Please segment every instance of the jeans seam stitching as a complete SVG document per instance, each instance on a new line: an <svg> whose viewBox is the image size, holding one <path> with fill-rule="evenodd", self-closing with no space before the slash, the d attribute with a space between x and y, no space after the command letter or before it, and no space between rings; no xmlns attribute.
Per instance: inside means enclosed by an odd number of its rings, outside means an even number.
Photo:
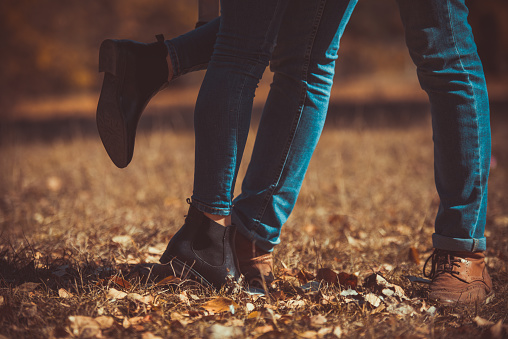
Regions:
<svg viewBox="0 0 508 339"><path fill-rule="evenodd" d="M237 172L237 168L239 168L238 155L238 151L239 129L239 123L240 119L239 115L241 103L241 99L240 99L237 104L237 108L235 118L236 116L236 125L237 127L235 133L235 140L237 147L235 147L235 155L234 153L235 159L235 163L233 175L233 180L230 189L229 197L231 202L233 200L234 190L233 183L236 182ZM244 78L244 80L240 89L239 98L242 98L246 84L247 78ZM256 65L252 65L249 70L249 72L251 75L256 67Z"/></svg>
<svg viewBox="0 0 508 339"><path fill-rule="evenodd" d="M198 207L198 206L207 210L212 211L229 211L229 214L231 214L231 207L219 208L213 207L206 204L194 198L192 198L192 204L195 205L198 210L200 210Z"/></svg>
<svg viewBox="0 0 508 339"><path fill-rule="evenodd" d="M475 115L476 131L476 142L479 151L480 142L478 120L478 111L476 94L470 77L470 73L466 70L462 61L462 56L457 47L456 38L455 33L454 26L451 20L451 15L450 2L451 1L447 0L447 10L449 27L452 35L454 49L457 54L460 65L463 71L467 76L468 83L471 89L473 98ZM480 201L481 202L477 203L475 223L475 230L478 223L480 216L480 207L484 198L483 197L483 188L481 183L481 179L483 172L481 164L478 158L477 165L478 174L475 179L475 183L479 181L480 197ZM474 233L472 236L474 237Z"/></svg>
<svg viewBox="0 0 508 339"><path fill-rule="evenodd" d="M255 70L258 65L263 65L264 63L263 59L261 53L254 62L255 64L251 65L248 73L253 74ZM236 180L237 172L237 168L239 168L238 163L237 155L238 153L236 148L235 150L235 165L233 181L234 183ZM270 28L273 24L273 20L271 20L269 27L266 31L264 38L263 47L267 44L269 33L271 30ZM243 94L246 84L247 78L245 78L240 89L239 98L241 98ZM241 100L238 101L236 118L237 126L239 121L240 104ZM235 133L236 143L238 146L239 134L239 128L237 128ZM281 2L279 1L276 6L275 11L276 14L280 11L279 7L281 6ZM231 187L230 199L233 200L233 193L234 187ZM269 52L269 61L273 52L273 46ZM255 229L259 225L260 219L259 217L259 221L254 223ZM258 83L262 77L262 73L258 79ZM265 65L265 70L267 65Z"/></svg>

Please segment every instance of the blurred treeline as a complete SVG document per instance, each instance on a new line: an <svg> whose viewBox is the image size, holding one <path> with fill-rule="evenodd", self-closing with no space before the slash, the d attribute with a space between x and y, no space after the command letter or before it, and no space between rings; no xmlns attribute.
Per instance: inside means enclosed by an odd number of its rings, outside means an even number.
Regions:
<svg viewBox="0 0 508 339"><path fill-rule="evenodd" d="M1 95L10 99L14 96L41 95L72 92L97 89L98 79L97 67L98 47L104 38L125 37L146 41L154 41L154 34L163 33L169 36L182 33L193 28L197 9L196 1L190 0L11 0L1 0L0 5L0 33Z"/></svg>
<svg viewBox="0 0 508 339"><path fill-rule="evenodd" d="M193 28L197 17L197 0L1 0L0 5L0 85L1 105L24 97L99 90L100 78L97 73L97 52L101 41L106 38L128 38L146 42L154 41L154 34L163 33L168 37L179 35ZM401 24L395 1L391 0L360 0L343 40L338 71L339 76L348 76L380 70L401 70L400 60L407 60ZM508 0L469 0L471 10L470 21L474 30L482 59L487 73L500 77L508 76Z"/></svg>

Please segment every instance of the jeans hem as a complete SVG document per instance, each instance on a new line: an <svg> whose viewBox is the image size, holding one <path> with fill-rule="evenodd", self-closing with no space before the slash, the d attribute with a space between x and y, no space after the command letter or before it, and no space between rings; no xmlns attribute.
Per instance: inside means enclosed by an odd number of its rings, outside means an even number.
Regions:
<svg viewBox="0 0 508 339"><path fill-rule="evenodd" d="M233 210L232 217L232 224L236 226L237 232L241 233L242 235L250 241L255 243L256 246L260 249L268 252L272 252L274 248L275 244L272 244L271 242L264 239L253 230L248 229L235 212Z"/></svg>
<svg viewBox="0 0 508 339"><path fill-rule="evenodd" d="M166 40L165 43L167 47L170 59L173 69L173 75L171 80L175 79L181 75L179 59L174 46L169 40Z"/></svg>
<svg viewBox="0 0 508 339"><path fill-rule="evenodd" d="M468 239L447 237L434 233L432 236L433 246L434 248L451 251L468 251L472 252L479 251L486 251L486 239L485 237L477 239Z"/></svg>
<svg viewBox="0 0 508 339"><path fill-rule="evenodd" d="M199 201L192 197L191 201L192 205L202 212L211 214L216 215L227 216L231 214L231 207L214 207L206 204Z"/></svg>

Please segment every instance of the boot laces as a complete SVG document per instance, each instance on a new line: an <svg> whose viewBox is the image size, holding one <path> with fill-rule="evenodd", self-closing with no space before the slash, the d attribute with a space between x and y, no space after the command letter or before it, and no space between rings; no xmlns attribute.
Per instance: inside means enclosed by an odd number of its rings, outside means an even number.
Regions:
<svg viewBox="0 0 508 339"><path fill-rule="evenodd" d="M452 252L436 249L426 261L423 268L423 275L428 278L433 279L437 276L444 273L448 273L457 276L461 273L457 271L454 271L454 267L460 267L461 258L454 256ZM430 260L431 262L431 268L430 273L426 274L426 267Z"/></svg>

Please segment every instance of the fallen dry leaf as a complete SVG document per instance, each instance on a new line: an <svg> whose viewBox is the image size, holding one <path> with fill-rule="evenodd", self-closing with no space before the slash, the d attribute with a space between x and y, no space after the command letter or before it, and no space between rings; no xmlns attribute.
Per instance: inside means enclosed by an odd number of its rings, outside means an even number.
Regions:
<svg viewBox="0 0 508 339"><path fill-rule="evenodd" d="M188 305L189 307L190 305L190 301L188 295L187 297L187 293L185 290L183 291L179 294L179 298L181 302Z"/></svg>
<svg viewBox="0 0 508 339"><path fill-rule="evenodd" d="M425 312L430 315L433 316L436 314L437 310L438 309L434 306L432 306L428 308Z"/></svg>
<svg viewBox="0 0 508 339"><path fill-rule="evenodd" d="M298 272L297 277L301 284L305 284L309 281L314 280L314 276L311 273L307 272L303 269L302 269Z"/></svg>
<svg viewBox="0 0 508 339"><path fill-rule="evenodd" d="M127 298L131 300L140 302L146 304L150 304L152 303L154 299L153 296L150 295L142 296L140 294L136 293L129 293L128 295L127 293Z"/></svg>
<svg viewBox="0 0 508 339"><path fill-rule="evenodd" d="M359 299L360 297L357 291L352 289L347 289L349 290L345 290L341 291L340 295L343 297L344 297L344 301L347 303L352 303L350 302L356 303Z"/></svg>
<svg viewBox="0 0 508 339"><path fill-rule="evenodd" d="M385 278L378 274L375 273L365 278L364 285L372 290L390 297L397 297L402 300L408 300L408 298L405 294L404 290L399 286L388 282Z"/></svg>
<svg viewBox="0 0 508 339"><path fill-rule="evenodd" d="M246 303L245 307L247 311L247 312L251 312L255 310L255 308L254 304L250 303ZM0 304L1 306L1 302Z"/></svg>
<svg viewBox="0 0 508 339"><path fill-rule="evenodd" d="M121 245L125 247L132 245L134 242L131 236L127 235L119 235L115 236L111 239L112 241Z"/></svg>
<svg viewBox="0 0 508 339"><path fill-rule="evenodd" d="M93 319L98 323L100 328L103 329L107 329L111 328L114 324L114 320L112 317L108 316L100 316Z"/></svg>
<svg viewBox="0 0 508 339"><path fill-rule="evenodd" d="M58 291L59 297L62 298L72 298L74 295L66 290L67 289L61 288Z"/></svg>
<svg viewBox="0 0 508 339"><path fill-rule="evenodd" d="M355 290L351 289L349 289L341 291L340 295L346 297L353 296L357 296L358 294L359 293Z"/></svg>
<svg viewBox="0 0 508 339"><path fill-rule="evenodd" d="M236 302L229 298L223 297L217 297L207 302L201 306L201 307L205 309L206 311L215 313L230 312L234 314L236 309L238 308L238 304Z"/></svg>
<svg viewBox="0 0 508 339"><path fill-rule="evenodd" d="M338 275L338 280L340 284L341 285L345 287L349 287L353 289L356 289L358 284L358 278L357 276L353 274L349 274L344 272L340 272Z"/></svg>
<svg viewBox="0 0 508 339"><path fill-rule="evenodd" d="M207 329L208 337L209 338L214 339L231 338L235 338L243 336L243 328L239 326L226 326L219 324L214 324Z"/></svg>
<svg viewBox="0 0 508 339"><path fill-rule="evenodd" d="M176 312L171 312L170 317L172 321L177 321L180 325L185 326L190 323L192 323L192 321L189 317L182 314L183 313L178 312L174 311Z"/></svg>
<svg viewBox="0 0 508 339"><path fill-rule="evenodd" d="M318 334L316 331L306 331L302 333L300 333L299 332L298 337L307 338L305 339L310 339L317 338Z"/></svg>
<svg viewBox="0 0 508 339"><path fill-rule="evenodd" d="M249 313L247 317L247 319L256 319L260 317L261 316L261 312L257 311L252 311L254 312Z"/></svg>
<svg viewBox="0 0 508 339"><path fill-rule="evenodd" d="M131 288L131 284L126 280L121 277L117 276L113 276L109 278L109 281L125 289L129 289Z"/></svg>
<svg viewBox="0 0 508 339"><path fill-rule="evenodd" d="M162 337L154 335L152 332L143 332L141 336L142 339L163 339Z"/></svg>
<svg viewBox="0 0 508 339"><path fill-rule="evenodd" d="M336 272L329 268L322 268L317 271L316 278L316 280L320 281L324 281L330 284L335 284L335 285L339 284L339 280L338 275Z"/></svg>
<svg viewBox="0 0 508 339"><path fill-rule="evenodd" d="M265 325L263 326L259 326L254 329L254 334L258 335L265 334L265 333L273 331L274 329L272 325Z"/></svg>
<svg viewBox="0 0 508 339"><path fill-rule="evenodd" d="M161 286L171 284L179 284L181 281L181 279L174 276L170 276L166 277L157 283L156 286Z"/></svg>
<svg viewBox="0 0 508 339"><path fill-rule="evenodd" d="M333 333L337 338L341 338L343 333L341 328L338 326L336 326L333 331Z"/></svg>
<svg viewBox="0 0 508 339"><path fill-rule="evenodd" d="M320 327L324 325L327 321L326 317L320 314L316 314L318 315L311 316L310 319L310 323L312 327Z"/></svg>
<svg viewBox="0 0 508 339"><path fill-rule="evenodd" d="M364 300L366 301L374 307L376 308L381 304L381 300L379 297L372 293L369 293L364 296Z"/></svg>
<svg viewBox="0 0 508 339"><path fill-rule="evenodd" d="M68 318L70 322L70 326L73 335L84 338L89 338L96 337L101 335L101 331L100 324L92 318L87 316L69 316Z"/></svg>
<svg viewBox="0 0 508 339"><path fill-rule="evenodd" d="M333 333L333 327L326 327L324 328L320 328L322 329L318 330L318 337L322 338L332 333Z"/></svg>
<svg viewBox="0 0 508 339"><path fill-rule="evenodd" d="M115 299L119 300L125 298L128 294L122 291L119 291L114 288L110 288L108 291L107 296L109 299Z"/></svg>
<svg viewBox="0 0 508 339"><path fill-rule="evenodd" d="M270 292L270 296L275 300L285 300L287 298L285 293L281 290L277 290L271 293Z"/></svg>
<svg viewBox="0 0 508 339"><path fill-rule="evenodd" d="M129 319L126 316L123 320L122 324L123 328L127 329L131 327L131 323Z"/></svg>
<svg viewBox="0 0 508 339"><path fill-rule="evenodd" d="M287 306L296 309L305 307L306 304L304 300L298 300L292 299L287 301Z"/></svg>
<svg viewBox="0 0 508 339"><path fill-rule="evenodd" d="M401 303L397 303L399 304L392 304L387 307L387 311L391 313L402 317L403 316L412 316L416 314L414 308L409 305Z"/></svg>
<svg viewBox="0 0 508 339"><path fill-rule="evenodd" d="M419 251L416 248L412 247L409 250L409 258L410 262L411 262L417 265L420 265Z"/></svg>
<svg viewBox="0 0 508 339"><path fill-rule="evenodd" d="M163 254L166 248L166 244L164 243L159 243L154 246L149 246L147 252L150 254L159 256Z"/></svg>
<svg viewBox="0 0 508 339"><path fill-rule="evenodd" d="M140 316L135 317L129 318L125 317L122 324L124 328L131 328L134 330L138 331L142 331L144 330L143 323L150 322L152 318L145 316L146 317Z"/></svg>

